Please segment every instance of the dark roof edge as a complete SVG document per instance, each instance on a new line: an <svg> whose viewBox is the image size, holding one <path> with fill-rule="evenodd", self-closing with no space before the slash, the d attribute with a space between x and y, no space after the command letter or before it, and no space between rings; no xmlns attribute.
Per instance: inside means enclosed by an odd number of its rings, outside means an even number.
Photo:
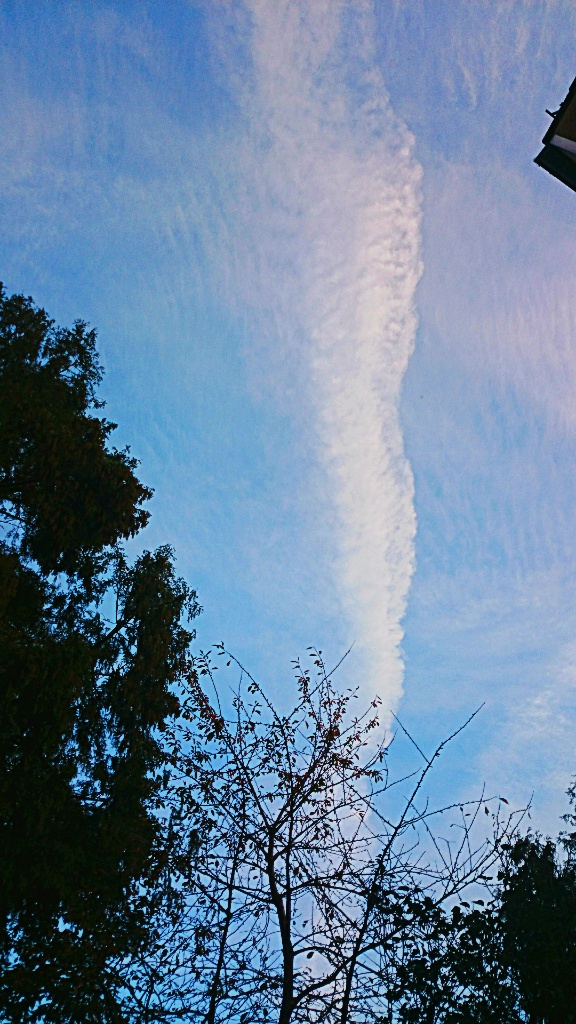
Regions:
<svg viewBox="0 0 576 1024"><path fill-rule="evenodd" d="M534 160L534 162L571 189L576 191L576 164L564 151L553 145L547 144Z"/></svg>
<svg viewBox="0 0 576 1024"><path fill-rule="evenodd" d="M571 100L574 96L576 92L576 77L572 83L565 98L561 104L553 119L551 124L542 140L543 144L548 144L556 133L556 128Z"/></svg>

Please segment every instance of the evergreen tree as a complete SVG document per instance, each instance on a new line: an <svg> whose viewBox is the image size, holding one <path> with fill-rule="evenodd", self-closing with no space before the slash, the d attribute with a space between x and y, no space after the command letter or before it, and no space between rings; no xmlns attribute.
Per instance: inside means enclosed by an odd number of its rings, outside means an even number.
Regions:
<svg viewBox="0 0 576 1024"><path fill-rule="evenodd" d="M487 886L488 903L481 899L475 908L467 902L454 906L450 915L440 911L436 928L426 935L398 972L397 990L399 1019L409 1024L517 1024L576 1024L576 865L574 861L574 834L563 837L568 859L554 843L534 835L518 835L500 847L501 860L497 883ZM574 825L573 814L566 817Z"/></svg>
<svg viewBox="0 0 576 1024"><path fill-rule="evenodd" d="M79 321L69 330L60 329L28 297L7 295L0 285L0 696L0 1015L11 1021L113 1021L122 1019L121 980L112 966L141 947L148 937L150 900L157 897L162 865L158 804L164 764L161 734L167 720L178 711L176 682L190 671L189 645L193 635L181 622L199 612L195 593L175 576L170 548L144 553L130 566L120 544L144 528L149 517L143 506L152 493L135 476L136 460L109 444L115 425L104 419L96 392L102 373L96 357L95 332Z"/></svg>

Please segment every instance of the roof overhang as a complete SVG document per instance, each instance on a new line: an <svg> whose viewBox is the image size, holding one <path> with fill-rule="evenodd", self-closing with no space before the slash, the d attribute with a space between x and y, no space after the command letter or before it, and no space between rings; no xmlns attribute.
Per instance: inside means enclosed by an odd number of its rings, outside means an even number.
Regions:
<svg viewBox="0 0 576 1024"><path fill-rule="evenodd" d="M550 126L543 139L543 148L535 159L536 163L576 192L576 78L572 84L567 95L555 115Z"/></svg>

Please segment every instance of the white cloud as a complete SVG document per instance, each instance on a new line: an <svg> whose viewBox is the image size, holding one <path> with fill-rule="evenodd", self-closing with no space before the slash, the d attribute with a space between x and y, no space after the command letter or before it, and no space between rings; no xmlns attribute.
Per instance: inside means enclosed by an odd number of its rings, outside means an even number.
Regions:
<svg viewBox="0 0 576 1024"><path fill-rule="evenodd" d="M374 60L370 4L338 0L253 0L244 6L222 2L204 5L215 29L211 38L230 106L222 123L196 124L192 102L190 118L171 118L163 100L168 56L145 19L135 37L131 18L69 16L94 47L98 105L92 103L83 56L64 103L30 91L26 81L18 82L19 123L29 125L30 140L16 168L7 160L15 193L29 195L31 174L39 205L52 202L49 216L39 218L37 248L42 255L47 231L60 232L57 241L89 230L98 250L108 251L97 226L103 225L127 257L120 287L142 292L137 321L128 313L131 331L145 329L174 355L175 340L193 329L193 306L208 289L244 319L251 349L248 358L253 378L294 414L306 464L310 442L319 466L316 494L302 493L299 503L316 502L317 516L303 517L302 531L314 528L316 536L302 547L312 562L301 575L322 574L327 584L308 592L309 601L337 592L348 620L347 635L365 655L369 682L389 706L396 704L402 689L401 624L413 568L415 524L412 475L404 454L398 415L399 394L415 335L414 292L420 272L420 172L409 133L392 112ZM253 584L278 592L286 560L263 557L267 539L257 533Z"/></svg>
<svg viewBox="0 0 576 1024"><path fill-rule="evenodd" d="M251 0L251 54L253 74L245 87L243 111L247 118L244 152L243 236L247 249L241 260L245 296L256 307L268 310L268 324L289 359L289 370L298 383L290 406L312 412L317 449L325 473L326 504L335 511L337 554L334 584L340 589L350 622L350 635L364 655L369 687L379 694L387 707L395 706L402 692L401 625L413 568L415 523L412 474L404 453L398 414L400 389L415 337L414 293L420 273L420 168L413 154L411 135L392 113L370 52L368 7L324 0ZM330 511L323 529L332 528Z"/></svg>

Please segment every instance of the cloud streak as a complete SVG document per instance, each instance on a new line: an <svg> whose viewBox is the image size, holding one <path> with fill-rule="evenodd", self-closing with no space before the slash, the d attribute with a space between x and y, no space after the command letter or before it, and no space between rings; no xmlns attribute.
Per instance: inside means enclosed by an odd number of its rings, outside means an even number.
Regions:
<svg viewBox="0 0 576 1024"><path fill-rule="evenodd" d="M246 285L253 304L268 307L277 330L277 342L289 351L306 409L313 408L315 438L329 512L323 529L335 528L337 554L334 575L350 625L349 635L360 650L369 688L381 696L386 707L395 707L402 693L402 621L414 563L415 521L412 472L404 454L398 411L402 381L413 347L416 328L414 293L420 274L420 168L414 156L411 135L392 113L370 49L370 10L366 5L306 0L250 0L250 50L253 72L243 103L247 124L244 177L251 184L243 200L253 259Z"/></svg>
<svg viewBox="0 0 576 1024"><path fill-rule="evenodd" d="M4 188L17 226L24 208L29 263L44 266L46 240L67 254L71 243L101 255L97 291L107 291L116 326L122 309L129 333L173 365L210 358L186 346L196 329L194 308L212 303L226 309L245 335L252 387L265 392L265 407L290 411L295 426L290 439L302 478L286 498L280 482L273 485L290 511L284 519L258 482L249 496L259 515L245 499L235 550L249 550L250 566L238 570L243 588L257 590L283 621L287 603L310 605L303 634L308 636L328 606L333 644L355 640L367 688L379 693L388 707L396 705L402 690L402 620L413 569L415 523L412 474L404 454L398 412L400 390L415 336L414 292L420 272L420 173L410 134L392 112L374 55L370 5L360 0L247 0L244 5L215 0L202 6L209 22L211 95L225 97L218 108L200 104L193 90L175 115L166 102L179 74L159 25L113 12L88 12L66 7L49 46L66 70L64 90L45 89L27 64L5 78L7 139L18 138L18 160L5 148ZM69 36L84 40L77 53L64 45ZM233 415L221 398L218 413L224 419ZM107 322L96 304L93 314L105 328ZM240 440L234 464L243 461ZM131 362L146 358L133 351ZM302 512L297 529L294 508Z"/></svg>

